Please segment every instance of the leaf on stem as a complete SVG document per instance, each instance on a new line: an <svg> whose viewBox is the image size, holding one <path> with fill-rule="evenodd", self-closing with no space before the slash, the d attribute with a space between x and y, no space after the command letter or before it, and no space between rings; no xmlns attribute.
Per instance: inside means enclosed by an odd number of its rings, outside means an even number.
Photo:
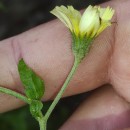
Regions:
<svg viewBox="0 0 130 130"><path fill-rule="evenodd" d="M30 106L30 111L33 117L37 119L38 118L42 117L41 111L43 107L43 106L42 102L37 100L33 100Z"/></svg>
<svg viewBox="0 0 130 130"><path fill-rule="evenodd" d="M18 70L20 75L20 79L21 79L23 86L24 84L25 89L25 93L27 97L33 100L40 100L42 97L44 93L45 89L43 80L33 72L33 70L27 66L23 59L21 59L18 64Z"/></svg>

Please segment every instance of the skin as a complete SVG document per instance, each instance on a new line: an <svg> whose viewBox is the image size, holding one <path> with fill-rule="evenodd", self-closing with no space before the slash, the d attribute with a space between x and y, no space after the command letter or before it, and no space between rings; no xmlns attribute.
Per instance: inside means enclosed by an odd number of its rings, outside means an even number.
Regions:
<svg viewBox="0 0 130 130"><path fill-rule="evenodd" d="M71 130L72 127L73 129L74 130L121 130L121 129L130 127L130 107L128 103L118 95L110 85L108 85L100 88L93 92L80 106L75 112L69 119L60 129L61 130Z"/></svg>
<svg viewBox="0 0 130 130"><path fill-rule="evenodd" d="M101 5L106 7L108 5L115 9L115 15L112 21L116 21L117 23L106 29L100 36L96 38L93 44L89 53L82 62L79 67L67 89L63 96L68 96L80 93L89 91L98 88L102 85L107 84L111 84L115 90L104 89L103 92L97 92L103 97L98 100L98 103L99 106L92 110L93 106L85 105L81 105L81 108L79 108L65 125L60 129L64 129L71 124L68 123L76 120L81 119L81 114L77 114L82 110L82 119L87 121L94 117L102 119L108 115L110 120L114 114L110 112L106 115L106 112L103 116L102 112L104 108L102 107L109 103L107 102L100 104L100 101L105 101L107 97L103 96L102 94L106 93L108 96L112 94L114 95L118 95L119 100L113 98L111 95L109 99L114 100L115 109L119 110L117 111L116 116L126 115L125 113L129 111L130 93L130 73L129 69L130 63L130 13L129 9L130 1L128 0L114 0ZM13 37L0 41L0 60L1 58L0 67L0 85L7 88L17 91L24 94L24 90L19 78L19 75L17 69L17 64L20 58L22 57L28 65L30 67L45 81L46 89L45 94L43 98L44 101L48 100L53 99L63 83L72 66L74 59L71 49L71 36L69 32L65 26L58 20L53 20L53 21L46 23L28 31ZM2 113L19 107L25 104L18 99L4 94L0 94L0 112ZM92 102L96 107L97 105L94 97L89 99L89 102ZM89 113L96 113L93 115L87 113ZM97 114L98 110L102 111ZM118 109L120 105L121 109ZM87 102L83 104L87 104Z"/></svg>

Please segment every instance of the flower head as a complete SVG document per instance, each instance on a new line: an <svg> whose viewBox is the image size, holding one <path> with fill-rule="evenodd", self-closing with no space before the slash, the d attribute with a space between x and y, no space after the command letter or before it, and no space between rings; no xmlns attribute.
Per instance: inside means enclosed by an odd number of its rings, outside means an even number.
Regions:
<svg viewBox="0 0 130 130"><path fill-rule="evenodd" d="M70 30L72 34L73 42L72 48L74 55L78 62L81 62L82 60L89 51L91 45L94 38L98 36L104 29L111 25L111 21L113 14L114 16L114 11L113 9L109 7L105 8L101 8L100 6L92 6L90 5L85 11L82 16L81 16L80 12L76 10L71 6L66 7L64 6L57 7L59 6L57 6L50 12L59 18Z"/></svg>
<svg viewBox="0 0 130 130"><path fill-rule="evenodd" d="M80 36L90 37L92 38L97 36L107 27L111 25L111 21L110 21L114 13L114 11L113 9L109 7L105 8L101 8L100 6L92 6L90 5L85 11L82 16L81 16L80 12L76 10L71 6L66 7L64 6L57 7L59 6L57 6L50 12L59 18L70 30L73 33L75 33L75 35Z"/></svg>

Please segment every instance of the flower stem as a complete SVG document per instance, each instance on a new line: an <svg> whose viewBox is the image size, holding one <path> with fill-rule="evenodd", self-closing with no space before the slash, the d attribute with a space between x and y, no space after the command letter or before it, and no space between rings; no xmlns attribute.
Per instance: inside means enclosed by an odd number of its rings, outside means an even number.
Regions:
<svg viewBox="0 0 130 130"><path fill-rule="evenodd" d="M40 130L46 130L46 126L47 124L46 120L42 114L41 112L41 117L40 117L37 119L39 123Z"/></svg>
<svg viewBox="0 0 130 130"><path fill-rule="evenodd" d="M0 87L0 92L8 94L20 99L29 104L30 104L30 102L27 97L23 96L23 95L9 89L2 87Z"/></svg>
<svg viewBox="0 0 130 130"><path fill-rule="evenodd" d="M49 108L45 115L45 117L46 121L47 121L53 110L59 101L67 87L69 83L77 68L79 64L78 60L75 59L73 66L68 76L61 89L58 93L56 97Z"/></svg>
<svg viewBox="0 0 130 130"><path fill-rule="evenodd" d="M39 122L40 130L46 130L46 124L45 124L43 119L39 120Z"/></svg>

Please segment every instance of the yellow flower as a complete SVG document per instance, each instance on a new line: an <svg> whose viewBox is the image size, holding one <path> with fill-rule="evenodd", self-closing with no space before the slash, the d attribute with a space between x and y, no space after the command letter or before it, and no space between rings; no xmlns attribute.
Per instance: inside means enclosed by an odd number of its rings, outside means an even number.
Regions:
<svg viewBox="0 0 130 130"><path fill-rule="evenodd" d="M85 11L82 16L79 11L78 11L71 6L66 7L64 6L59 6L61 7L56 6L51 12L53 14L57 17L69 28L72 33L73 42L72 43L72 47L73 53L75 57L78 62L81 62L82 60L89 51L94 39L106 28L111 25L111 21L113 14L114 16L114 11L113 9L109 7L105 8L101 8L100 6L92 6L90 5Z"/></svg>
<svg viewBox="0 0 130 130"><path fill-rule="evenodd" d="M82 16L81 16L80 12L76 10L71 6L66 7L64 6L56 7L50 12L53 14L61 20L70 30L73 33L77 36L93 38L97 36L106 28L111 25L111 21L110 21L114 13L114 11L113 9L109 7L105 8L102 8L98 6L92 6L90 5L85 11Z"/></svg>

